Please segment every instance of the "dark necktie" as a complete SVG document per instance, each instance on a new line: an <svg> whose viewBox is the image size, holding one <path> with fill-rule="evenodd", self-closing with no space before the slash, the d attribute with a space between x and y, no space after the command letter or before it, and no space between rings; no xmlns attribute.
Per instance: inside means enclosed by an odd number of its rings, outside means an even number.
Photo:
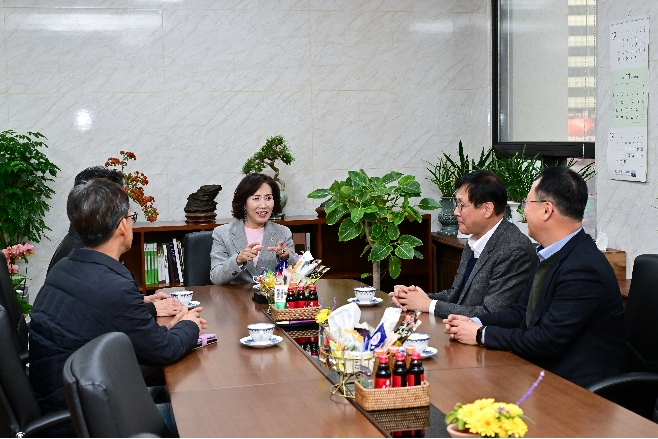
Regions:
<svg viewBox="0 0 658 439"><path fill-rule="evenodd" d="M556 253L539 263L534 279L527 306L526 319L526 326L529 327L531 319L545 282L547 276L555 259Z"/></svg>

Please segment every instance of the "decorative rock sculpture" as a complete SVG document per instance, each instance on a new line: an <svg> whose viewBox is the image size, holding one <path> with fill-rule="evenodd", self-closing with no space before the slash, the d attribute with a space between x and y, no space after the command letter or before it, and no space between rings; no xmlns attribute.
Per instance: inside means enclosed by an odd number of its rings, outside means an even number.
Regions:
<svg viewBox="0 0 658 439"><path fill-rule="evenodd" d="M215 198L222 189L222 185L202 185L196 192L189 195L187 199L187 203L184 209L186 213L186 222L191 223L200 223L211 222L215 220L216 216L215 210L217 205Z"/></svg>

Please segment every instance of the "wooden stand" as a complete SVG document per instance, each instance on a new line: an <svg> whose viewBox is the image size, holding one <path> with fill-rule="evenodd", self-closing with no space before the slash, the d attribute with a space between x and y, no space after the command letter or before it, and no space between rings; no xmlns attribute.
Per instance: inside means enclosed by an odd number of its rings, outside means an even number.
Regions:
<svg viewBox="0 0 658 439"><path fill-rule="evenodd" d="M360 257L366 242L358 238L345 242L338 242L338 225L327 225L325 219L312 216L288 216L283 220L275 222L288 227L293 233L308 233L310 237L310 249L314 257L322 260L322 264L331 268L322 278L333 279L360 279L362 273L372 273L372 264L364 257ZM121 260L132 273L141 293L149 293L159 288L183 286L183 283L172 283L146 284L144 274L145 265L144 256L144 242L171 242L174 238L181 241L187 233L208 230L212 230L216 227L233 221L233 219L220 219L213 222L203 223L187 223L183 221L175 222L136 223L133 229L133 239L132 248L122 256ZM417 248L423 255L424 259L403 260L402 265L402 273L396 281L387 276L387 263L383 264L381 287L384 292L392 291L395 284L418 285L426 291L431 291L433 286L432 269L433 265L430 215L425 214L421 223L406 221L399 225L401 233L415 236L423 241L423 245ZM363 282L372 284L372 277L363 279Z"/></svg>

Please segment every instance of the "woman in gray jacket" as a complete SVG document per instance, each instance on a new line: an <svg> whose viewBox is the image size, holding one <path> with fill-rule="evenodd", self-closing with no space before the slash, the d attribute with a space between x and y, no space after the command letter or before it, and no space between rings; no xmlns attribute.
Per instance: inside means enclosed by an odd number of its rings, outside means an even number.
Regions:
<svg viewBox="0 0 658 439"><path fill-rule="evenodd" d="M297 263L291 231L286 227L269 221L270 216L281 211L279 186L271 177L257 172L245 176L237 186L232 203L232 213L236 221L217 227L213 233L213 246L211 252L211 264L210 279L215 284L253 283L253 277L262 273L263 268L274 269L281 260L287 259L291 265Z"/></svg>

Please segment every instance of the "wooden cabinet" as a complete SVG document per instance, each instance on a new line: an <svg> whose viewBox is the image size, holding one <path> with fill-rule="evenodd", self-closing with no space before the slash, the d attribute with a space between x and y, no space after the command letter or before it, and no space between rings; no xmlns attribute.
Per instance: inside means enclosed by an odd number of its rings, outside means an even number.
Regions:
<svg viewBox="0 0 658 439"><path fill-rule="evenodd" d="M338 242L338 225L327 225L325 219L312 216L290 216L277 223L287 226L294 233L308 233L310 237L310 249L314 257L322 260L323 265L331 268L323 278L334 279L360 279L361 273L372 273L372 267L366 257L359 257L365 247L365 241L357 238L347 242ZM233 219L220 219L213 223L189 224L182 221L176 222L136 223L132 230L134 234L132 248L122 256L121 260L132 273L139 288L143 293L151 292L159 288L174 286L182 286L182 283L172 283L146 284L144 280L144 242L170 243L174 238L181 241L187 233L214 229L218 226L233 221ZM433 273L431 225L430 216L425 214L421 223L404 221L400 226L401 233L414 235L423 241L423 246L417 249L423 254L424 259L405 260L402 264L402 272L399 278L393 281L387 273L387 261L382 265L382 291L392 291L394 284L417 285L429 292L433 284ZM371 283L371 278L366 278L364 282Z"/></svg>

